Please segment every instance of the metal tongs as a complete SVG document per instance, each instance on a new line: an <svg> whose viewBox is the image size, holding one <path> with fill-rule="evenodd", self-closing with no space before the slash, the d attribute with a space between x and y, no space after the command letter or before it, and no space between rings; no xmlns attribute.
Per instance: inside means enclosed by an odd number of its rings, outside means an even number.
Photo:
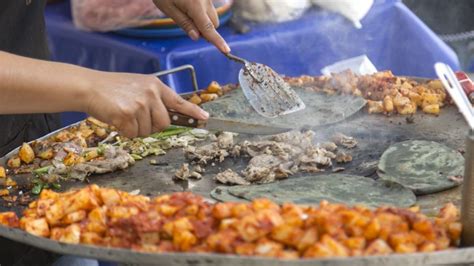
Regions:
<svg viewBox="0 0 474 266"><path fill-rule="evenodd" d="M461 239L461 244L464 246L474 246L474 109L465 92L452 69L448 65L441 63L437 63L434 67L439 78L464 117L469 125L470 130L466 140L465 165L461 203L461 221L463 228Z"/></svg>
<svg viewBox="0 0 474 266"><path fill-rule="evenodd" d="M305 104L294 90L284 81L282 77L269 67L265 65L248 61L229 53L225 54L228 58L244 65L244 66L239 73L239 83L245 96L256 112L263 116L270 118L274 118L283 115L299 111L305 109Z"/></svg>

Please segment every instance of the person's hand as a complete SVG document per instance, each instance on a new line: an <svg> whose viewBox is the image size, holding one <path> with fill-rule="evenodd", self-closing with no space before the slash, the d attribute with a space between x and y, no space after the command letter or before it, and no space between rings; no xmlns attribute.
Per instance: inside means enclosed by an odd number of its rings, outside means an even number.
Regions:
<svg viewBox="0 0 474 266"><path fill-rule="evenodd" d="M219 25L219 20L218 15L211 0L153 0L156 6L175 21L193 40L198 40L200 36L202 36L217 47L222 53L229 53L230 49L225 41L216 30Z"/></svg>
<svg viewBox="0 0 474 266"><path fill-rule="evenodd" d="M207 120L209 114L197 106L185 100L164 84L156 77L149 75L118 73L94 72L93 76L89 77L95 82L89 92L85 102L85 111L90 115L100 120L117 127L122 134L127 137L147 136L155 132L163 130L170 125L170 121L167 109L171 109L183 114L189 115L197 119L203 120Z"/></svg>

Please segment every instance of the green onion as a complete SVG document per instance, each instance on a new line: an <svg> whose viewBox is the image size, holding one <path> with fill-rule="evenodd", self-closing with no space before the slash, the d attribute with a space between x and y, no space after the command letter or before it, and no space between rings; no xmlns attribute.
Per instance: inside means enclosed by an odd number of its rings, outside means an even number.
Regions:
<svg viewBox="0 0 474 266"><path fill-rule="evenodd" d="M38 175L47 174L49 170L52 166L48 166L40 168L39 168L33 171L34 173Z"/></svg>
<svg viewBox="0 0 474 266"><path fill-rule="evenodd" d="M38 183L32 188L31 192L36 195L39 195L41 193L43 186L43 184L42 183Z"/></svg>
<svg viewBox="0 0 474 266"><path fill-rule="evenodd" d="M150 137L157 139L168 138L168 137L177 135L188 132L192 130L192 128L172 126L161 132L153 134Z"/></svg>
<svg viewBox="0 0 474 266"><path fill-rule="evenodd" d="M61 184L57 183L53 183L52 185L54 189L60 189L61 188Z"/></svg>

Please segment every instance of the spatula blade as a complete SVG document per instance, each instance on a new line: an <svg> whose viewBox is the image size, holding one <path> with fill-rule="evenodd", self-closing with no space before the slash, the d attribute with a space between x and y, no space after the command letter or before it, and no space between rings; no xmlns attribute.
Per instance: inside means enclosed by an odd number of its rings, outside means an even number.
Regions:
<svg viewBox="0 0 474 266"><path fill-rule="evenodd" d="M265 117L272 118L302 110L305 108L305 104L298 95L276 72L266 65L254 63L247 63L245 67L240 70L239 77L239 82L244 94L256 112Z"/></svg>

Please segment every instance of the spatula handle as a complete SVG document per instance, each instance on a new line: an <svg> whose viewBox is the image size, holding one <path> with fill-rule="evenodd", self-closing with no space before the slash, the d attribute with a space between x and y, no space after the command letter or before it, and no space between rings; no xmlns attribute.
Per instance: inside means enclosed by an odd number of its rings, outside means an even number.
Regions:
<svg viewBox="0 0 474 266"><path fill-rule="evenodd" d="M230 53L225 53L224 55L230 59L237 62L244 64L244 65L247 64L247 60L244 59L234 55Z"/></svg>
<svg viewBox="0 0 474 266"><path fill-rule="evenodd" d="M170 119L172 125L188 127L196 128L200 128L205 126L205 122L183 114L170 110L168 112Z"/></svg>

